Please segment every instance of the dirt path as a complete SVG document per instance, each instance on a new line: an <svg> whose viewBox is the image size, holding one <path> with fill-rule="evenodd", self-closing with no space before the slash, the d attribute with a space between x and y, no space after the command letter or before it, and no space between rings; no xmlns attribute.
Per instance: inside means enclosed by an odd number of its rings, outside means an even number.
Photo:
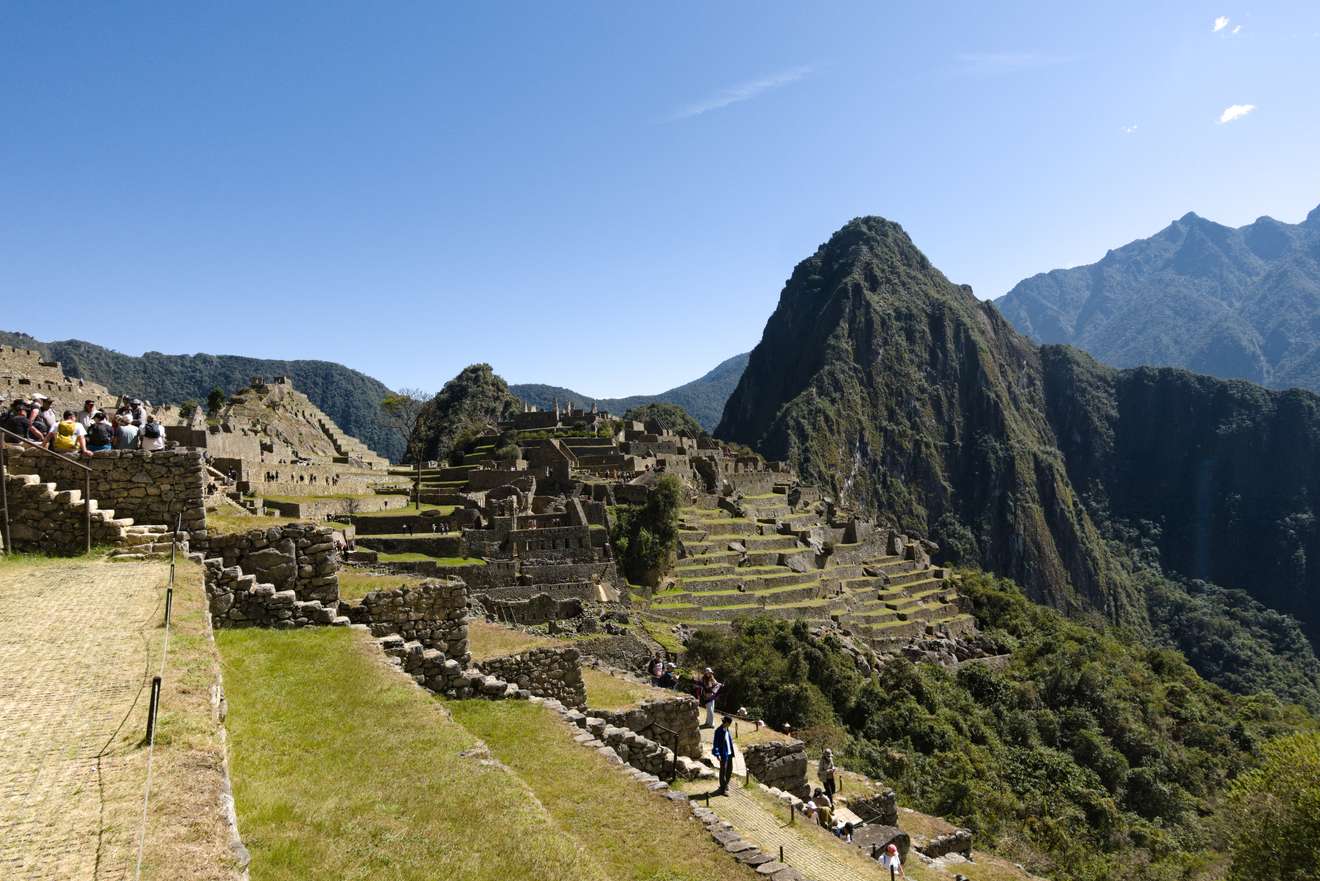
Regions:
<svg viewBox="0 0 1320 881"><path fill-rule="evenodd" d="M148 662L159 663L162 609L157 606L169 573L167 564L38 560L0 563L0 877L7 879L120 879L131 876L145 771L145 750L138 747L144 731L149 688L143 688Z"/></svg>

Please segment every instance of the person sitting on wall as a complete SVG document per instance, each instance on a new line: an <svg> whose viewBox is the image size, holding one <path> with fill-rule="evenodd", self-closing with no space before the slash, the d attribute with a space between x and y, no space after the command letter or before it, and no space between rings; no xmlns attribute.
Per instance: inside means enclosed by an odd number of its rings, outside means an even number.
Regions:
<svg viewBox="0 0 1320 881"><path fill-rule="evenodd" d="M139 429L132 423L130 414L121 411L116 417L114 444L115 450L131 450L136 448L138 443Z"/></svg>
<svg viewBox="0 0 1320 881"><path fill-rule="evenodd" d="M146 421L140 431L140 447L145 451L159 451L165 449L166 443L164 426L157 422L154 415L146 416Z"/></svg>
<svg viewBox="0 0 1320 881"><path fill-rule="evenodd" d="M86 445L89 452L103 452L112 450L115 437L115 429L107 420L104 411L96 410L92 418L92 423L86 430Z"/></svg>
<svg viewBox="0 0 1320 881"><path fill-rule="evenodd" d="M664 688L672 689L677 687L676 666L675 662L667 662L664 670L658 680L657 685Z"/></svg>
<svg viewBox="0 0 1320 881"><path fill-rule="evenodd" d="M145 411L141 400L134 398L129 401L129 409L134 425L140 428L144 427L148 417Z"/></svg>
<svg viewBox="0 0 1320 881"><path fill-rule="evenodd" d="M85 432L82 427L77 421L72 411L64 411L63 416L56 424L55 428L49 435L48 446L52 451L63 454L72 454L81 452L84 456L88 454L85 437Z"/></svg>
<svg viewBox="0 0 1320 881"><path fill-rule="evenodd" d="M41 394L33 394L33 401L37 408L36 412L31 414L32 422L41 432L43 436L48 438L60 421L58 414L53 409L53 403L50 398Z"/></svg>
<svg viewBox="0 0 1320 881"><path fill-rule="evenodd" d="M25 440L32 443L44 444L46 438L32 423L30 416L30 405L25 401L20 399L13 401L0 426L11 434L4 437L5 442L13 443L19 440Z"/></svg>

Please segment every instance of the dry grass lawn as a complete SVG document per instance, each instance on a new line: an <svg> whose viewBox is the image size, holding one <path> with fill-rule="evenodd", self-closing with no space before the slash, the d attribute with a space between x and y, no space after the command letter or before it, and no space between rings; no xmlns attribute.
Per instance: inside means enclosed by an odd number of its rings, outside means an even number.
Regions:
<svg viewBox="0 0 1320 881"><path fill-rule="evenodd" d="M342 566L339 570L339 596L342 601L357 603L367 594L374 591L394 589L403 586L416 585L428 580L424 577L410 573L379 573L367 571L349 566Z"/></svg>
<svg viewBox="0 0 1320 881"><path fill-rule="evenodd" d="M565 643L543 636L511 628L492 622L477 620L469 623L469 648L474 660L488 659L527 651L535 648L563 646Z"/></svg>
<svg viewBox="0 0 1320 881"><path fill-rule="evenodd" d="M620 710L635 706L648 699L673 697L677 692L668 692L651 686L613 675L603 670L584 666L581 671L586 689L587 703L590 708L606 710Z"/></svg>

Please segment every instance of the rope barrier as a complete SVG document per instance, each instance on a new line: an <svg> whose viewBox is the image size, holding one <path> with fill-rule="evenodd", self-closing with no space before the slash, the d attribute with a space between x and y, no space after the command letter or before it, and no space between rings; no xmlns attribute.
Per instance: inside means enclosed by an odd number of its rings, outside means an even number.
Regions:
<svg viewBox="0 0 1320 881"><path fill-rule="evenodd" d="M145 842L154 759L154 750L156 727L155 723L158 710L160 691L167 660L172 627L169 602L172 598L175 578L174 556L178 541L178 528L176 524L171 551L170 572L166 595L167 599L163 645L159 672L153 681L152 701L149 710L147 767L134 877L135 881L140 881Z"/></svg>

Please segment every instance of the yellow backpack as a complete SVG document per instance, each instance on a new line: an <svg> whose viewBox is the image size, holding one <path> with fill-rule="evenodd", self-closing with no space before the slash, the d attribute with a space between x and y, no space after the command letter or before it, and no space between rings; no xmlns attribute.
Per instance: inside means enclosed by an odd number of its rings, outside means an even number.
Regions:
<svg viewBox="0 0 1320 881"><path fill-rule="evenodd" d="M77 449L76 430L76 423L69 421L63 421L58 424L53 443L54 450L62 452L70 452Z"/></svg>

